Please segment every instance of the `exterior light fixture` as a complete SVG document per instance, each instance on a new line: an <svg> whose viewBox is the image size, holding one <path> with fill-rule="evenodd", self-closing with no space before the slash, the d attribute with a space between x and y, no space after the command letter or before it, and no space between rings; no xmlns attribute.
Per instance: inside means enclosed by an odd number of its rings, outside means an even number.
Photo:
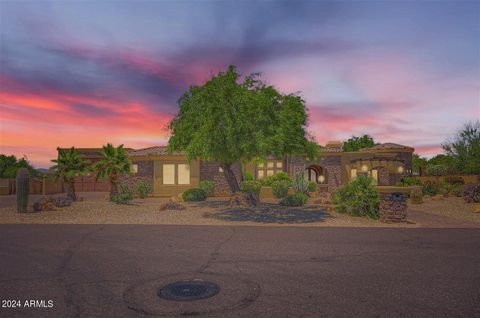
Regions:
<svg viewBox="0 0 480 318"><path fill-rule="evenodd" d="M404 167L403 166L399 166L397 169L398 173L402 174L404 171Z"/></svg>
<svg viewBox="0 0 480 318"><path fill-rule="evenodd" d="M363 172L367 172L368 170L368 169L367 165L362 165L361 170Z"/></svg>
<svg viewBox="0 0 480 318"><path fill-rule="evenodd" d="M318 178L318 180L320 183L324 183L325 179L326 178L322 175L321 174Z"/></svg>

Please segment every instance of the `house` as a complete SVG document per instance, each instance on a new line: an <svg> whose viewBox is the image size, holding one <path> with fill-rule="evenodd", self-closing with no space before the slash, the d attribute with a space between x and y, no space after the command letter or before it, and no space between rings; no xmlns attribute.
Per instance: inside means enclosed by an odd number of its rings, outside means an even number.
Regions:
<svg viewBox="0 0 480 318"><path fill-rule="evenodd" d="M258 180L280 172L286 172L291 176L303 172L308 180L317 182L320 192L326 192L331 193L354 178L363 175L370 176L380 185L395 185L403 176L411 174L413 148L393 143L380 144L354 152L343 152L342 147L342 142L332 141L327 143L321 159L310 161L301 157L269 159L265 162L256 164L250 163L244 168ZM193 187L197 187L202 180L211 180L215 182L215 196L229 195L230 191L222 170L218 163L202 160L194 160L189 163L182 153L176 153L168 154L166 146L157 146L148 148L128 151L128 155L132 162L132 178L142 178L151 180L153 187L153 195L161 197L173 196ZM233 167L237 180L241 180L241 166L238 164Z"/></svg>

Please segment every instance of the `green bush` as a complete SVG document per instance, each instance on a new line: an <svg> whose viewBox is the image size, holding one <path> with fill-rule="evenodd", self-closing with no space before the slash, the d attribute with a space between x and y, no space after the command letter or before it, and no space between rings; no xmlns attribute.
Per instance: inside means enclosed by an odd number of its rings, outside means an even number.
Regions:
<svg viewBox="0 0 480 318"><path fill-rule="evenodd" d="M291 185L291 181L292 181L290 177L287 173L283 172L280 172L276 174L268 177L263 181L263 184L266 186L272 186L274 182L281 181L289 182Z"/></svg>
<svg viewBox="0 0 480 318"><path fill-rule="evenodd" d="M397 186L421 186L422 184L421 180L414 177L406 176L405 175L397 184Z"/></svg>
<svg viewBox="0 0 480 318"><path fill-rule="evenodd" d="M205 201L207 198L207 194L203 189L197 188L190 188L192 189L187 189L182 195L183 200L187 202L188 201Z"/></svg>
<svg viewBox="0 0 480 318"><path fill-rule="evenodd" d="M246 172L243 172L243 180L247 181L251 181L255 179L254 178L252 174L248 172L244 171Z"/></svg>
<svg viewBox="0 0 480 318"><path fill-rule="evenodd" d="M151 194L152 190L152 182L151 184L150 180L144 179L140 179L135 182L135 192L137 193L138 197L143 199L147 197Z"/></svg>
<svg viewBox="0 0 480 318"><path fill-rule="evenodd" d="M302 193L307 194L309 191L309 182L310 181L306 180L304 173L302 172L303 173L298 173L296 174L294 179L292 185L296 193Z"/></svg>
<svg viewBox="0 0 480 318"><path fill-rule="evenodd" d="M336 206L335 209L337 212L344 213L355 216L365 216L376 219L379 217L379 196L375 188L374 181L371 177L359 176L348 184L338 189L333 196L333 202Z"/></svg>
<svg viewBox="0 0 480 318"><path fill-rule="evenodd" d="M422 193L425 195L433 196L437 195L440 191L440 187L438 183L436 182L427 181L422 187Z"/></svg>
<svg viewBox="0 0 480 318"><path fill-rule="evenodd" d="M302 193L294 193L296 194L288 195L281 200L280 200L279 204L283 206L291 206L295 207L302 206L308 201L308 197L306 194Z"/></svg>
<svg viewBox="0 0 480 318"><path fill-rule="evenodd" d="M310 183L309 181L308 188L308 192L311 193L316 193L318 191L318 187L316 182L312 181Z"/></svg>
<svg viewBox="0 0 480 318"><path fill-rule="evenodd" d="M126 204L133 200L133 193L127 183L120 183L118 186L118 193L112 197L112 201L118 204Z"/></svg>
<svg viewBox="0 0 480 318"><path fill-rule="evenodd" d="M240 184L240 190L243 192L255 195L258 197L260 194L260 192L262 185L261 181L247 180L246 181L242 181Z"/></svg>
<svg viewBox="0 0 480 318"><path fill-rule="evenodd" d="M199 187L200 189L204 190L207 195L208 196L209 196L213 195L215 187L215 183L213 181L209 180L205 180L200 182Z"/></svg>
<svg viewBox="0 0 480 318"><path fill-rule="evenodd" d="M273 182L272 187L272 192L275 197L280 199L285 197L288 195L288 191L291 183L290 181L284 181L286 180L282 181L277 181Z"/></svg>

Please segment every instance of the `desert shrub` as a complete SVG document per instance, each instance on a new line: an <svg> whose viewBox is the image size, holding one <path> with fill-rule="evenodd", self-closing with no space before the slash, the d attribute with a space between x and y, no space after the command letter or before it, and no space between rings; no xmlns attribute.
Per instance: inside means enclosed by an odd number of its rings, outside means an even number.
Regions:
<svg viewBox="0 0 480 318"><path fill-rule="evenodd" d="M464 188L463 184L455 183L439 183L439 187L440 191L445 197L450 196L452 196L461 197L463 193Z"/></svg>
<svg viewBox="0 0 480 318"><path fill-rule="evenodd" d="M302 193L307 194L309 191L309 181L305 179L304 173L302 172L303 173L298 173L296 174L294 179L292 185L296 193Z"/></svg>
<svg viewBox="0 0 480 318"><path fill-rule="evenodd" d="M199 187L200 189L204 190L207 195L208 196L209 196L213 195L215 187L215 183L213 181L209 180L205 180L200 182Z"/></svg>
<svg viewBox="0 0 480 318"><path fill-rule="evenodd" d="M143 199L147 197L151 194L152 190L152 184L149 180L145 179L140 179L136 181L134 187L135 187L135 191L138 196L138 197Z"/></svg>
<svg viewBox="0 0 480 318"><path fill-rule="evenodd" d="M404 176L397 184L397 186L421 186L422 184L421 180L414 177L408 176Z"/></svg>
<svg viewBox="0 0 480 318"><path fill-rule="evenodd" d="M283 181L291 183L292 180L288 174L284 172L280 172L276 174L268 177L263 181L263 184L266 186L272 186L274 182L281 181Z"/></svg>
<svg viewBox="0 0 480 318"><path fill-rule="evenodd" d="M291 206L295 207L302 206L308 201L308 197L306 194L302 193L294 193L296 194L288 195L281 200L280 200L279 204L285 206Z"/></svg>
<svg viewBox="0 0 480 318"><path fill-rule="evenodd" d="M337 212L344 213L355 216L365 216L376 219L379 217L379 196L375 188L374 181L371 177L359 176L348 184L338 189L333 196L333 202L336 206L335 209Z"/></svg>
<svg viewBox="0 0 480 318"><path fill-rule="evenodd" d="M247 180L246 181L242 181L240 184L240 191L258 196L259 196L262 185L261 181Z"/></svg>
<svg viewBox="0 0 480 318"><path fill-rule="evenodd" d="M288 191L291 183L288 181L282 180L284 181L277 181L273 182L272 187L272 192L275 197L280 199L285 197L288 195Z"/></svg>
<svg viewBox="0 0 480 318"><path fill-rule="evenodd" d="M183 200L187 202L190 201L205 201L207 198L207 194L203 189L199 188L193 188L185 190L182 195Z"/></svg>
<svg viewBox="0 0 480 318"><path fill-rule="evenodd" d="M118 204L126 204L133 200L133 193L131 189L128 185L128 184L123 182L118 185L118 193L116 194L112 197L112 201Z"/></svg>
<svg viewBox="0 0 480 318"><path fill-rule="evenodd" d="M429 165L426 167L426 171L427 175L434 176L443 176L447 175L448 169L448 167L447 166L438 164L439 165Z"/></svg>
<svg viewBox="0 0 480 318"><path fill-rule="evenodd" d="M410 202L413 204L419 204L423 203L423 194L421 188L418 188L418 187L411 190L409 195L410 199Z"/></svg>
<svg viewBox="0 0 480 318"><path fill-rule="evenodd" d="M465 183L462 177L454 176L449 176L445 178L445 182L447 183L454 184L459 184L463 185Z"/></svg>
<svg viewBox="0 0 480 318"><path fill-rule="evenodd" d="M308 192L311 193L316 193L318 191L318 187L316 182L312 181L310 183L309 181L308 188Z"/></svg>
<svg viewBox="0 0 480 318"><path fill-rule="evenodd" d="M436 182L427 181L422 187L422 193L425 195L433 196L437 195L440 191L440 188L438 183Z"/></svg>
<svg viewBox="0 0 480 318"><path fill-rule="evenodd" d="M479 203L480 201L480 184L468 184L464 186L463 196L464 200L468 203Z"/></svg>

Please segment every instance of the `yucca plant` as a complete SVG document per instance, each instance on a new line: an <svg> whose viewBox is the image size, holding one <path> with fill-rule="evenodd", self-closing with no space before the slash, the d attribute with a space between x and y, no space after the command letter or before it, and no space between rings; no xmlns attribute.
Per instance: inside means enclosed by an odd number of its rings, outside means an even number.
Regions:
<svg viewBox="0 0 480 318"><path fill-rule="evenodd" d="M103 146L101 153L102 159L93 165L93 169L96 175L96 179L107 179L110 183L110 200L113 201L118 193L118 180L121 175L126 175L130 174L130 169L131 163L127 156L126 152L122 145L115 147L109 143Z"/></svg>
<svg viewBox="0 0 480 318"><path fill-rule="evenodd" d="M69 149L65 149L57 148L58 152L58 159L52 160L56 165L50 168L54 172L55 180L62 180L65 184L67 188L67 197L71 199L72 201L76 201L77 197L75 191L75 177L83 175L88 174L89 170L89 162L85 160L83 155L81 155L73 146Z"/></svg>

